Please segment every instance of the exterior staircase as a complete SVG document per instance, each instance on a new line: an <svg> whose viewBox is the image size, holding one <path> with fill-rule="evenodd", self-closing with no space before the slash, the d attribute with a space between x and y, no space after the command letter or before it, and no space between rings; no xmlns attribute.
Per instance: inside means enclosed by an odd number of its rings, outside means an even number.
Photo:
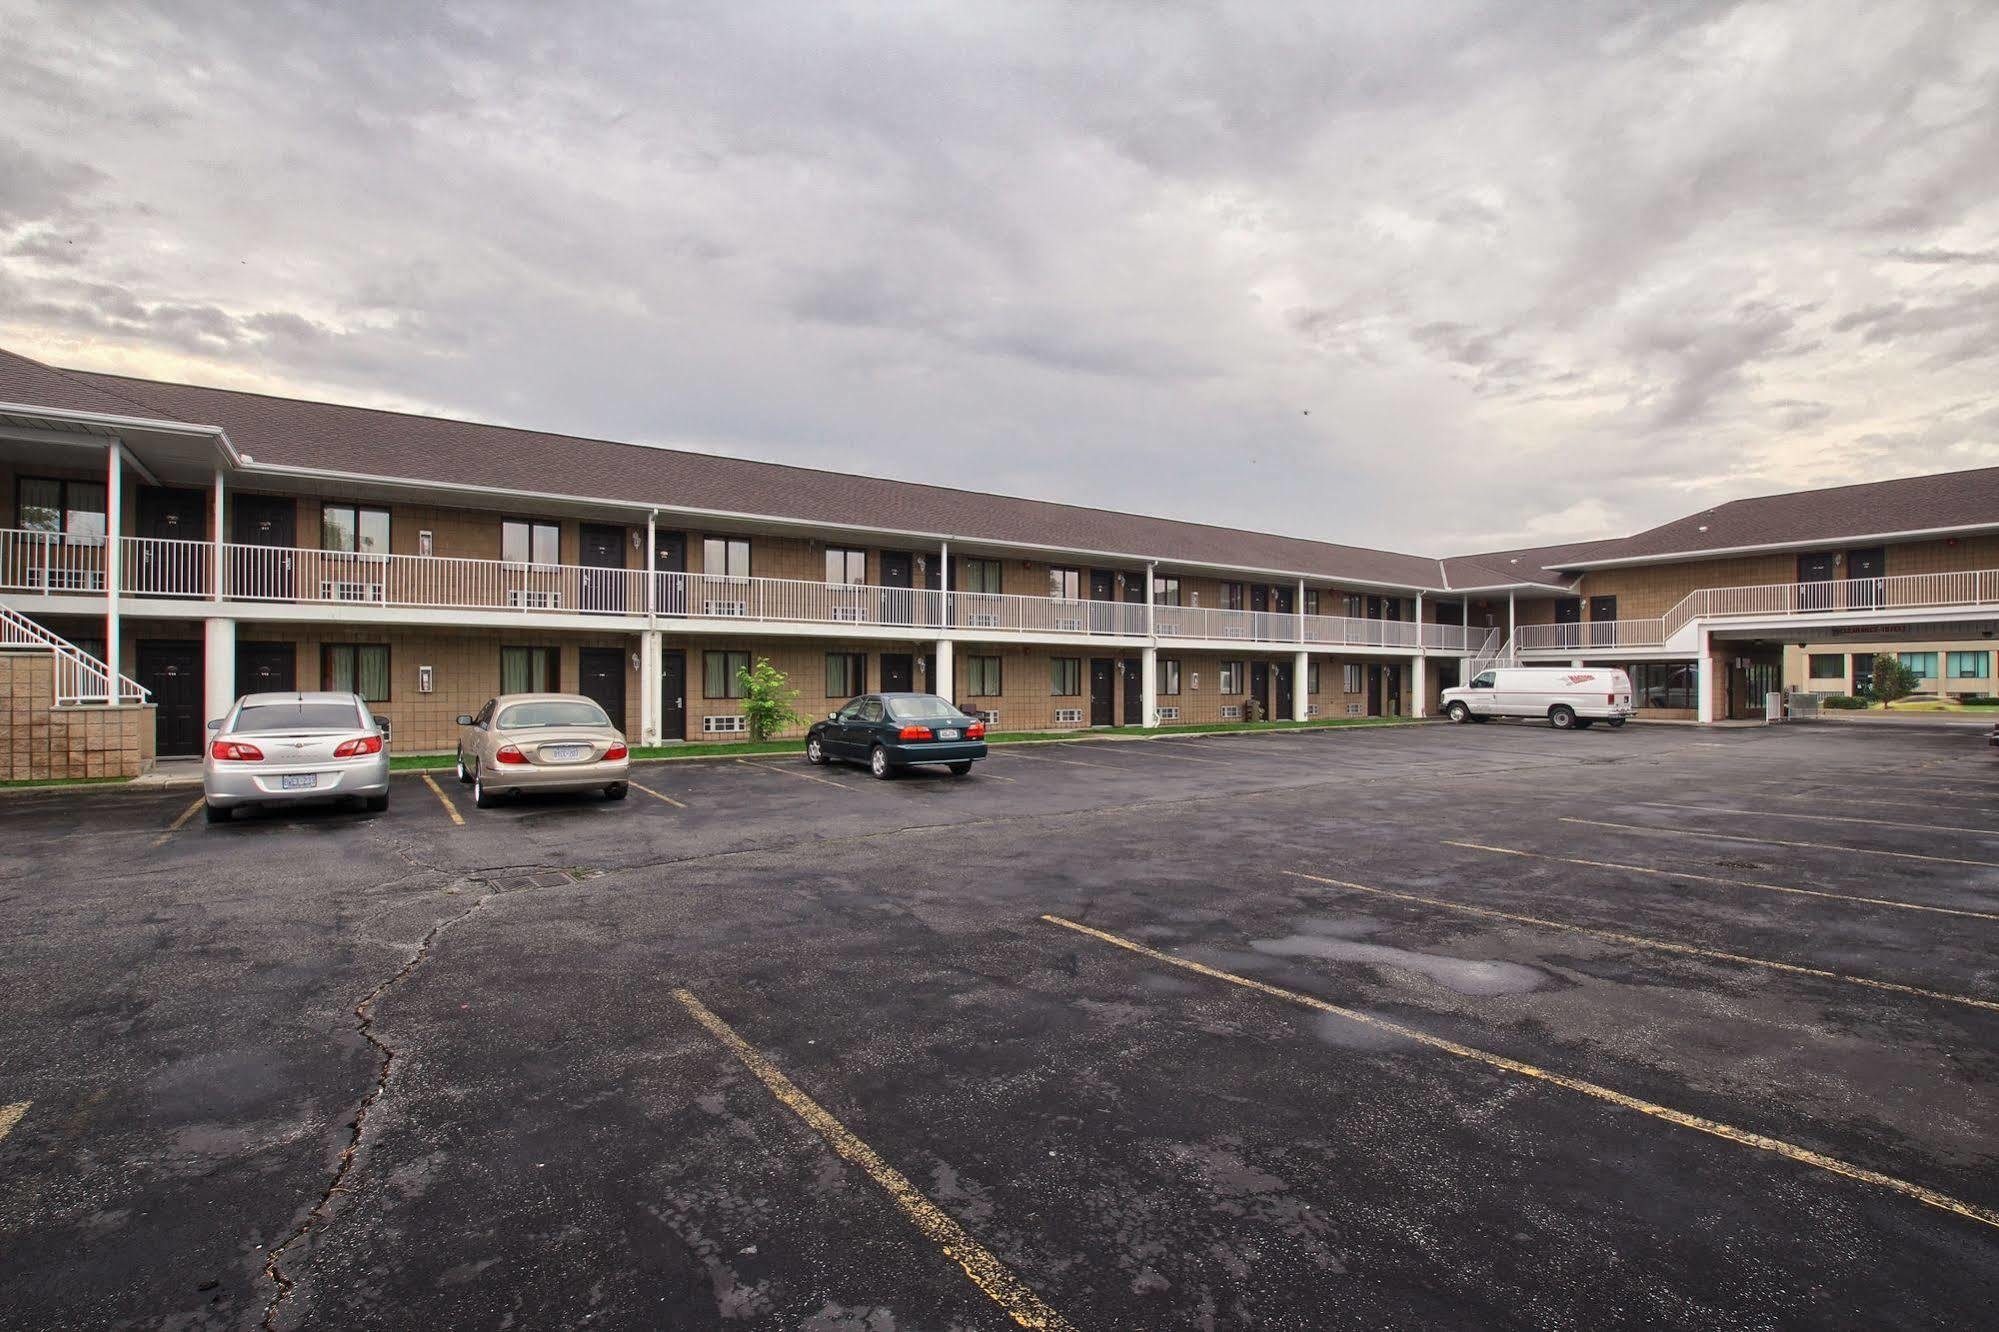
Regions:
<svg viewBox="0 0 1999 1332"><path fill-rule="evenodd" d="M155 751L154 713L147 689L10 608L0 603L0 782L134 777L151 768Z"/></svg>

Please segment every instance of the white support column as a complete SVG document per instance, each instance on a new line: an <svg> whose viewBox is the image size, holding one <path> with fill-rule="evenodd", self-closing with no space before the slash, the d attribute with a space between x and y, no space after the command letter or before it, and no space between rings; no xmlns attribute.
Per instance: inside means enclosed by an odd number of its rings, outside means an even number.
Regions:
<svg viewBox="0 0 1999 1332"><path fill-rule="evenodd" d="M1305 595L1306 590L1305 582L1302 578L1297 581L1295 592L1294 610L1296 615L1296 641L1301 642L1306 641L1304 620L1306 600Z"/></svg>
<svg viewBox="0 0 1999 1332"><path fill-rule="evenodd" d="M1516 598L1515 593L1509 591L1508 600L1508 615L1506 632L1503 639L1503 644L1511 641L1516 631Z"/></svg>
<svg viewBox="0 0 1999 1332"><path fill-rule="evenodd" d="M121 439L112 438L107 451L106 496L106 531L103 562L106 601L105 618L106 661L110 674L107 682L108 702L116 701L122 658L120 601L122 574L122 502L123 448Z"/></svg>
<svg viewBox="0 0 1999 1332"><path fill-rule="evenodd" d="M954 642L947 638L940 638L935 645L935 678L930 682L931 691L948 702L955 702L955 683Z"/></svg>
<svg viewBox="0 0 1999 1332"><path fill-rule="evenodd" d="M218 467L214 474L211 553L212 565L212 599L219 602L224 599L226 587L224 562L227 525L225 482L224 472Z"/></svg>
<svg viewBox="0 0 1999 1332"><path fill-rule="evenodd" d="M1292 721L1303 722L1308 719L1309 654L1301 649L1294 654L1292 669Z"/></svg>
<svg viewBox="0 0 1999 1332"><path fill-rule="evenodd" d="M1146 647L1142 652L1141 685L1143 708L1143 727L1156 728L1159 724L1157 696L1158 690L1158 647L1154 644ZM1150 592L1150 572L1148 572L1148 595Z"/></svg>
<svg viewBox="0 0 1999 1332"><path fill-rule="evenodd" d="M1148 638L1156 637L1155 621L1156 579L1156 563L1149 562L1146 567L1144 597L1146 609L1145 620L1145 631ZM1146 713L1149 719L1146 725L1156 725L1156 704L1150 684L1147 685ZM1149 672L1153 671L1154 656L1147 657ZM1148 674L1148 681L1157 678L1152 674Z"/></svg>
<svg viewBox="0 0 1999 1332"><path fill-rule="evenodd" d="M222 718L237 698L236 665L236 621L216 614L205 620L204 666L204 721Z"/></svg>
<svg viewBox="0 0 1999 1332"><path fill-rule="evenodd" d="M660 631L649 629L640 633L640 731L641 743L648 746L660 744L660 675L662 655L662 636Z"/></svg>
<svg viewBox="0 0 1999 1332"><path fill-rule="evenodd" d="M951 580L949 561L949 541L940 542L938 577L938 586L940 591L939 606L939 622L941 627L948 627L953 623L950 613ZM940 671L942 659L940 654Z"/></svg>
<svg viewBox="0 0 1999 1332"><path fill-rule="evenodd" d="M1427 694L1428 684L1427 656L1420 654L1412 662L1412 704L1411 715L1417 718L1429 717Z"/></svg>
<svg viewBox="0 0 1999 1332"><path fill-rule="evenodd" d="M1698 694L1697 705L1697 720L1702 725L1714 723L1714 685L1710 636L1709 631L1703 627L1697 634L1697 649L1696 674Z"/></svg>
<svg viewBox="0 0 1999 1332"><path fill-rule="evenodd" d="M645 579L647 624L649 629L656 623L657 602L656 511L648 511L646 529ZM648 697L656 696L656 690L648 688ZM656 641L653 645L656 658L657 648ZM655 698L654 714L657 711Z"/></svg>

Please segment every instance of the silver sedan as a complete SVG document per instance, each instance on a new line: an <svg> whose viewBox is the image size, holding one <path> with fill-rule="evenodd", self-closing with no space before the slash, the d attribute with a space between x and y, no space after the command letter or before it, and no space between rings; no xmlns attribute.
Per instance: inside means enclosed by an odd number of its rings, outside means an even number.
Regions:
<svg viewBox="0 0 1999 1332"><path fill-rule="evenodd" d="M227 821L237 808L329 799L358 798L372 811L387 808L390 767L386 727L356 694L327 692L254 693L240 698L225 717L208 723L211 734L202 759L205 814L210 823Z"/></svg>
<svg viewBox="0 0 1999 1332"><path fill-rule="evenodd" d="M492 698L477 715L461 715L457 720L461 730L457 753L457 779L472 786L475 806L489 809L503 796L527 791L554 792L601 789L610 800L626 798L630 763L627 741L598 704L582 695L516 694Z"/></svg>

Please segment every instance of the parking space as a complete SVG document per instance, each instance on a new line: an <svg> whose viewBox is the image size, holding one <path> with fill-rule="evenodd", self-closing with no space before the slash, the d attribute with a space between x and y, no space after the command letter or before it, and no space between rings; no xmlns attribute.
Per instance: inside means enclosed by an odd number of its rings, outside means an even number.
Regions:
<svg viewBox="0 0 1999 1332"><path fill-rule="evenodd" d="M311 809L206 826L181 792L11 799L0 807L0 888L11 944L0 957L0 1186L7 1231L0 1323L25 1326L739 1325L813 1329L1975 1324L1999 1280L1999 830L1999 767L1976 733L1803 726L1717 733L1665 727L1570 733L1496 724L1001 747L967 779L923 771L889 782L792 758L639 764L629 799L543 797L479 811L451 778L399 775L386 814Z"/></svg>

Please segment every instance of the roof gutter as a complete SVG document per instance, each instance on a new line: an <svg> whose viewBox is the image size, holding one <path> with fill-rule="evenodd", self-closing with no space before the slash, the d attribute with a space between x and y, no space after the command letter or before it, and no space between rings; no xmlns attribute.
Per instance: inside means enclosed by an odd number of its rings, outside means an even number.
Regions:
<svg viewBox="0 0 1999 1332"><path fill-rule="evenodd" d="M1785 551L1819 549L1827 546L1869 542L1898 542L1959 535L1973 535L1999 531L1999 522L1923 529L1829 536L1796 541L1692 550L1652 555L1575 562L1541 567L1551 571L1600 569Z"/></svg>

